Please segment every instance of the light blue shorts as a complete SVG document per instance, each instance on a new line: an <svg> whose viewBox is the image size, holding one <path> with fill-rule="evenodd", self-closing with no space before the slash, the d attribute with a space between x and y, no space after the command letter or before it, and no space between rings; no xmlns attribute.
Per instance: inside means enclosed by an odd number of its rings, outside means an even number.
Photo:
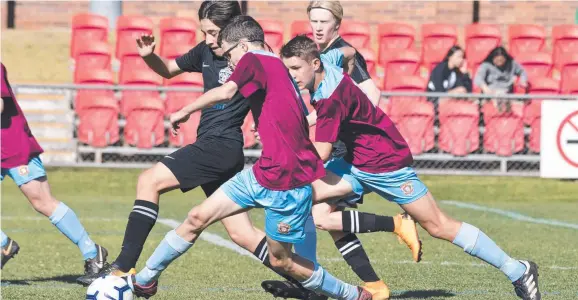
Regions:
<svg viewBox="0 0 578 300"><path fill-rule="evenodd" d="M365 193L374 192L378 194L382 197L399 205L408 204L417 200L425 195L428 191L427 187L421 181L417 176L413 168L407 167L391 172L379 173L375 174L362 171L358 169L341 158L332 162L331 167L326 169L337 174L345 174L353 177L362 184Z"/></svg>
<svg viewBox="0 0 578 300"><path fill-rule="evenodd" d="M6 175L12 178L19 187L24 184L36 179L46 176L46 172L41 160L38 156L34 156L28 163L28 165L24 165L12 168L1 168L0 177L0 181L2 181Z"/></svg>
<svg viewBox="0 0 578 300"><path fill-rule="evenodd" d="M265 232L271 239L282 242L291 243L299 243L303 241L305 234L305 223L308 217L311 213L312 199L312 187L309 185L285 191L276 191L265 188L258 183L254 175L252 167L238 173L220 187L224 191L226 195L243 208L264 208L265 212Z"/></svg>
<svg viewBox="0 0 578 300"><path fill-rule="evenodd" d="M324 164L325 169L341 177L346 181L350 183L353 189L354 195L349 196L339 200L330 202L339 206L350 207L356 207L357 202L363 197L364 192L364 188L362 184L346 169L341 166L342 158L336 158L332 158Z"/></svg>

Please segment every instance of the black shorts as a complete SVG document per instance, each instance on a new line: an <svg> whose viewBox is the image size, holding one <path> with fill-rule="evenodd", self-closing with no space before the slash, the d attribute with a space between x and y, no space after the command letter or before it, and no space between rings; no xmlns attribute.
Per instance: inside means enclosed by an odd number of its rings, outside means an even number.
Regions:
<svg viewBox="0 0 578 300"><path fill-rule="evenodd" d="M244 163L243 144L237 141L225 139L204 139L198 140L193 144L188 145L164 157L161 162L170 169L180 183L180 188L182 192L186 192L199 186L201 186L208 197L224 183L244 168Z"/></svg>

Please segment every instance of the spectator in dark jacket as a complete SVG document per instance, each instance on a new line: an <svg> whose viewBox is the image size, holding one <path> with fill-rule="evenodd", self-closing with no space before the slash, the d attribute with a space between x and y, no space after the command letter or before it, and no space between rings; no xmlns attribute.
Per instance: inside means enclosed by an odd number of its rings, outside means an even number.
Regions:
<svg viewBox="0 0 578 300"><path fill-rule="evenodd" d="M464 52L461 47L456 45L449 50L444 60L437 65L432 71L430 75L430 79L427 88L427 92L467 93L472 92L472 85L471 80L468 75L465 61Z"/></svg>

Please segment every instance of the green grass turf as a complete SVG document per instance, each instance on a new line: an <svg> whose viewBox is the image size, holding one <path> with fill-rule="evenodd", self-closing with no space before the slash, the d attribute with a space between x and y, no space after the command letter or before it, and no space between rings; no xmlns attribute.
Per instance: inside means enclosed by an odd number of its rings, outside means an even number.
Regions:
<svg viewBox="0 0 578 300"><path fill-rule="evenodd" d="M392 234L378 233L359 235L377 272L390 285L395 299L515 299L510 283L500 272L463 253L460 249L448 243L430 238L424 231L420 231L424 244L424 260L421 264L410 263L410 252L398 243ZM2 270L2 299L83 299L85 289L75 284L73 279L82 273L82 261L79 251L46 220L39 218L9 178L2 185L2 229L22 246L21 253ZM578 299L578 288L575 283L578 272L578 230L574 229L518 221L490 212L483 212L441 204L442 208L456 218L477 225L514 257L531 258L541 266L541 287L546 299ZM578 183L530 178L421 176L438 200L457 200L493 208L515 211L528 216L578 224ZM204 241L198 241L193 248L174 263L163 275L160 282L161 289L155 299L273 299L260 290L260 281L278 277L252 259ZM134 199L139 170L59 169L48 169L53 194L73 208L94 240L108 248L113 259L119 253L127 217ZM318 252L321 264L335 275L351 283L361 283L341 258L327 234L320 231ZM184 194L174 191L162 197L160 216L181 221L190 208L204 199L200 189ZM401 210L397 207L370 194L360 210L384 214L396 214ZM139 269L170 228L158 222L150 236L138 265ZM263 213L257 210L250 214L257 227L263 227ZM219 223L207 230L226 238L225 230Z"/></svg>

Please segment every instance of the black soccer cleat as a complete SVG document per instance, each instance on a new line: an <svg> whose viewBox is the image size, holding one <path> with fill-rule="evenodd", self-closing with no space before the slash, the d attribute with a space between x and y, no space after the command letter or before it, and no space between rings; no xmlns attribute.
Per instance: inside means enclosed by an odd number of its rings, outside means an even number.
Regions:
<svg viewBox="0 0 578 300"><path fill-rule="evenodd" d="M9 238L8 237L8 242L5 247L2 247L1 252L1 264L0 269L2 269L7 262L11 259L19 252L20 248L18 244L13 240Z"/></svg>
<svg viewBox="0 0 578 300"><path fill-rule="evenodd" d="M267 281L263 281L261 285L266 292L271 294L275 297L280 297L286 299L292 299L315 300L326 300L329 298L327 296L321 295L314 292L306 289L300 285L296 283L288 281L282 281L271 280Z"/></svg>
<svg viewBox="0 0 578 300"><path fill-rule="evenodd" d="M106 261L107 259L108 253L107 249L99 245L96 245L97 250L97 254L95 258L91 259L87 259L84 266L85 272L83 276L77 278L77 282L81 284L86 286L91 284L95 280L101 276L101 272L104 268L104 267L108 265Z"/></svg>
<svg viewBox="0 0 578 300"><path fill-rule="evenodd" d="M131 289L136 297L141 297L147 299L148 299L156 294L158 289L158 281L156 280L152 282L147 286L142 286L137 284L136 281L136 275L132 274L131 274L126 277L124 277L127 281Z"/></svg>
<svg viewBox="0 0 578 300"><path fill-rule="evenodd" d="M511 284L515 285L514 286L515 292L517 296L524 300L541 300L541 294L539 290L538 277L539 277L538 270L538 266L534 262L530 261L519 261L526 266L526 270L524 274L521 278Z"/></svg>

